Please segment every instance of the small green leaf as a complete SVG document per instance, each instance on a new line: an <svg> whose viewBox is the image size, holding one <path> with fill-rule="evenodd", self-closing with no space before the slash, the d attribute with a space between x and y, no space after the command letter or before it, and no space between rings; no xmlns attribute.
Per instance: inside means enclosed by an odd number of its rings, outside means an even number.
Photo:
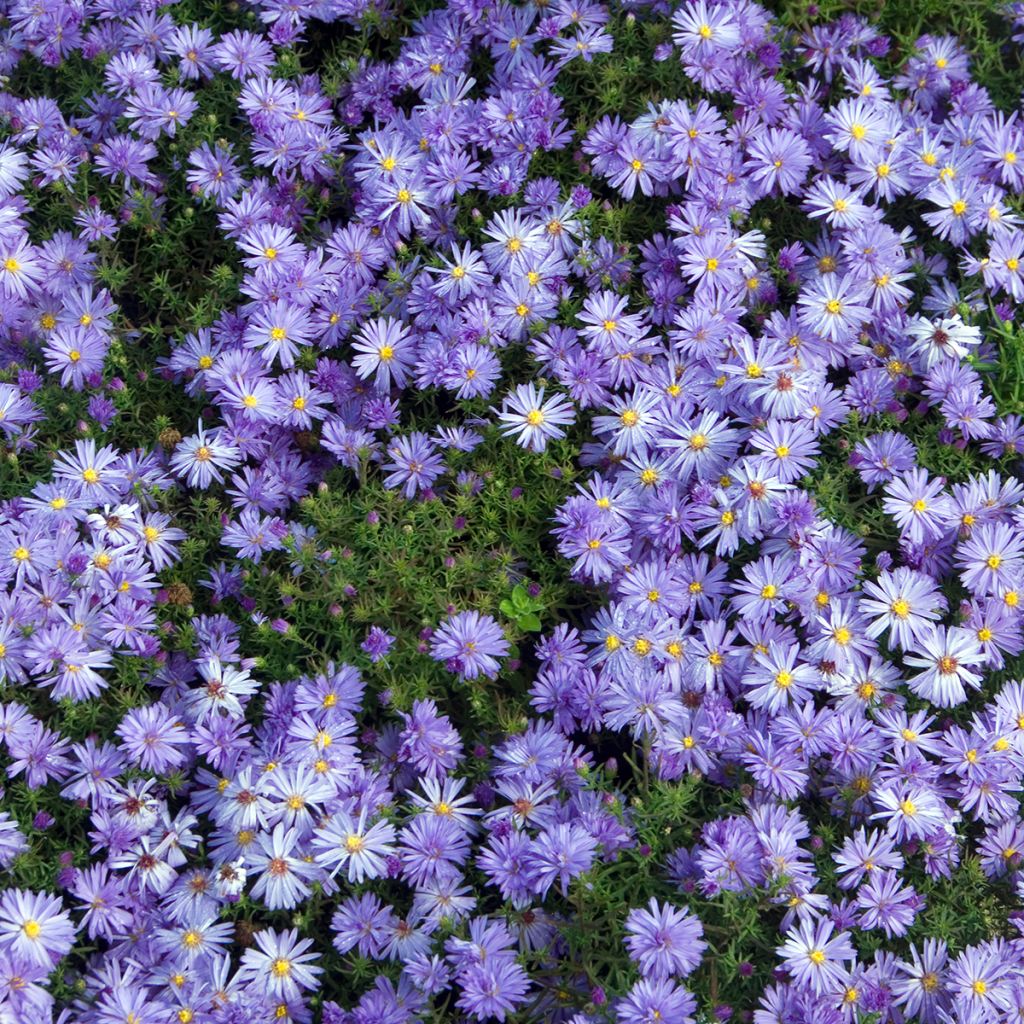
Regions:
<svg viewBox="0 0 1024 1024"><path fill-rule="evenodd" d="M519 610L513 606L512 602L504 598L499 604L499 609L507 618L516 619L519 612Z"/></svg>
<svg viewBox="0 0 1024 1024"><path fill-rule="evenodd" d="M541 622L537 615L531 612L521 615L517 619L517 624L519 628L525 631L539 631L541 628Z"/></svg>

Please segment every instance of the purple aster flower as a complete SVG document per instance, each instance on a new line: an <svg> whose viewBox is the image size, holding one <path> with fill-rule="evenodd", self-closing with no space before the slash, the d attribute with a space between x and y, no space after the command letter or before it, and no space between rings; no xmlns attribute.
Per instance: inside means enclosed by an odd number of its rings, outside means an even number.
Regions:
<svg viewBox="0 0 1024 1024"><path fill-rule="evenodd" d="M404 325L393 319L385 317L367 322L362 326L353 343L355 354L352 365L360 378L365 379L373 376L375 386L378 390L387 391L393 383L399 387L405 386L409 369L415 364L417 355L415 339Z"/></svg>
<svg viewBox="0 0 1024 1024"><path fill-rule="evenodd" d="M146 707L134 708L127 712L116 731L122 742L121 748L129 758L145 771L161 774L178 767L186 761L186 753L181 748L191 745L191 739L187 730L176 714L163 704L157 703Z"/></svg>
<svg viewBox="0 0 1024 1024"><path fill-rule="evenodd" d="M300 939L296 929L280 933L270 929L263 929L255 934L256 948L245 949L239 969L239 980L248 980L260 992L278 999L297 999L303 989L314 989L317 984L316 976L323 970L314 964L319 954L307 951L313 944L312 939Z"/></svg>
<svg viewBox="0 0 1024 1024"><path fill-rule="evenodd" d="M385 479L385 486L391 488L402 486L405 496L411 499L417 491L428 489L444 471L444 462L430 438L422 432L413 432L407 436L394 438L389 444L387 450L392 460L383 467L389 472Z"/></svg>
<svg viewBox="0 0 1024 1024"><path fill-rule="evenodd" d="M377 663L386 658L395 641L395 637L380 627L374 625L368 632L366 637L360 646L363 651L367 653L373 663Z"/></svg>
<svg viewBox="0 0 1024 1024"><path fill-rule="evenodd" d="M873 873L857 893L856 903L861 912L858 921L861 929L880 929L890 938L904 935L912 924L923 903L911 886L903 886L899 876L893 869Z"/></svg>
<svg viewBox="0 0 1024 1024"><path fill-rule="evenodd" d="M185 478L190 487L207 488L212 482L223 483L224 478L220 470L230 470L240 462L241 454L237 447L221 439L220 431L208 437L205 428L201 422L197 433L179 442L170 461L171 468L180 476Z"/></svg>
<svg viewBox="0 0 1024 1024"><path fill-rule="evenodd" d="M0 897L0 950L15 958L50 970L72 947L75 939L75 929L59 898L47 894L12 888Z"/></svg>
<svg viewBox="0 0 1024 1024"><path fill-rule="evenodd" d="M590 869L598 843L587 831L575 824L556 824L543 831L535 841L529 853L529 861L533 876L533 883L536 892L542 899L557 879L563 896L567 895L569 882Z"/></svg>
<svg viewBox="0 0 1024 1024"><path fill-rule="evenodd" d="M693 1024L697 1001L690 992L670 979L653 979L641 978L626 995L615 1003L615 1018L618 1024L654 1024L661 1021L671 1021L675 1024Z"/></svg>
<svg viewBox="0 0 1024 1024"><path fill-rule="evenodd" d="M571 403L556 394L545 400L543 387L537 389L532 382L517 387L503 402L499 419L503 425L500 430L504 436L515 436L517 444L529 450L539 452L544 451L549 440L565 437L563 427L573 422L575 414Z"/></svg>
<svg viewBox="0 0 1024 1024"><path fill-rule="evenodd" d="M848 969L843 964L856 960L856 952L850 940L849 933L843 931L833 936L834 924L826 918L817 921L805 920L789 932L785 943L777 949L778 955L783 958L785 966L798 984L805 985L816 994L822 995L845 982L849 976Z"/></svg>
<svg viewBox="0 0 1024 1024"><path fill-rule="evenodd" d="M502 1022L524 1002L530 987L529 977L520 965L513 959L503 957L474 964L458 974L458 983L461 990L457 1003L459 1007L478 1021L496 1020Z"/></svg>
<svg viewBox="0 0 1024 1024"><path fill-rule="evenodd" d="M627 945L631 959L638 963L645 976L660 980L673 976L686 977L698 967L707 944L703 940L702 923L686 909L678 909L668 904L659 905L657 899L651 898L648 909L631 909L626 921Z"/></svg>
<svg viewBox="0 0 1024 1024"><path fill-rule="evenodd" d="M436 660L446 662L449 669L457 673L464 679L473 679L480 675L495 679L500 667L499 659L508 654L509 645L500 626L492 617L473 611L465 611L451 616L440 625L431 640L431 655Z"/></svg>

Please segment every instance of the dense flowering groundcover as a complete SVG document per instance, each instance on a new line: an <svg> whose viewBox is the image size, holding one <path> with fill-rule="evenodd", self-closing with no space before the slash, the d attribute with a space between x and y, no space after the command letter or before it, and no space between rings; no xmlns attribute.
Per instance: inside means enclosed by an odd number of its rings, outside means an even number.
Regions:
<svg viewBox="0 0 1024 1024"><path fill-rule="evenodd" d="M502 2L3 0L0 31L0 1023L235 1024L276 1021L375 1024L478 1021L994 1024L1024 1018L1024 476L1024 123L1019 116L1024 5L909 3L868 12L743 0Z"/></svg>

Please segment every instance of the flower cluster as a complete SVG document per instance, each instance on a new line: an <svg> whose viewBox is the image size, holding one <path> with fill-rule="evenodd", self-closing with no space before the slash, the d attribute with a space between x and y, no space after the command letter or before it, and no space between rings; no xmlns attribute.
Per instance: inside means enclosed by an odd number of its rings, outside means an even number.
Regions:
<svg viewBox="0 0 1024 1024"><path fill-rule="evenodd" d="M1000 1024L1024 1013L1024 682L1024 424L1005 370L1022 343L1014 305L1024 297L1024 126L972 77L970 56L952 36L923 36L896 62L889 37L858 16L795 33L752 0L642 4L449 2L406 26L370 0L257 0L193 22L190 4L7 4L0 95L0 760L9 786L0 793L0 1020L146 1024L498 1022L840 1024ZM485 601L474 587L404 631L378 594L354 611L360 641L335 658L334 624L360 589L329 590L355 524L321 532L307 520L317 499L378 486L405 507L459 509L525 460L540 462L566 487L536 526L573 599L551 612L516 558L488 552L514 599ZM197 222L223 263L180 325L138 300L131 270ZM670 84L647 103L589 104L589 85L621 66ZM37 86L67 74L88 85L48 97ZM146 290L183 310L157 269ZM269 614L252 594L277 588ZM1024 9L1008 10L1019 43ZM440 563L457 576L461 550Z"/></svg>

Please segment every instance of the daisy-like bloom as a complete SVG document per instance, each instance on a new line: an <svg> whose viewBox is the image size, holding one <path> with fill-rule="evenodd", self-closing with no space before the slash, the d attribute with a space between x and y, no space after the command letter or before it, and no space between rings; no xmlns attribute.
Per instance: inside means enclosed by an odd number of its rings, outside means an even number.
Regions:
<svg viewBox="0 0 1024 1024"><path fill-rule="evenodd" d="M473 794L460 795L466 783L465 779L448 777L440 780L433 777L425 777L420 783L422 794L411 791L408 794L414 806L427 813L451 819L468 831L475 831L474 817L482 813L474 804Z"/></svg>
<svg viewBox="0 0 1024 1024"><path fill-rule="evenodd" d="M173 711L161 702L147 706L132 708L127 712L116 730L122 741L121 747L135 763L145 771L163 773L182 764L186 755L182 749L191 743L189 732Z"/></svg>
<svg viewBox="0 0 1024 1024"><path fill-rule="evenodd" d="M912 943L910 950L910 961L898 961L896 965L903 974L893 979L892 988L896 1003L909 1020L934 1021L936 1008L946 997L945 980L948 957L946 945L941 939L925 939L923 949L920 953Z"/></svg>
<svg viewBox="0 0 1024 1024"><path fill-rule="evenodd" d="M740 43L740 28L736 21L734 12L726 5L709 6L704 0L693 0L673 15L673 40L682 50L686 57L700 59L717 50L729 51Z"/></svg>
<svg viewBox="0 0 1024 1024"><path fill-rule="evenodd" d="M940 478L929 479L928 470L921 468L916 468L885 484L883 510L895 519L904 537L914 544L924 544L937 539L946 532L949 504L947 496L943 493L944 480Z"/></svg>
<svg viewBox="0 0 1024 1024"><path fill-rule="evenodd" d="M558 879L562 895L567 896L570 879L590 870L598 844L591 834L577 824L554 824L540 833L527 855L532 872L534 890L540 898L544 898L552 884Z"/></svg>
<svg viewBox="0 0 1024 1024"><path fill-rule="evenodd" d="M861 928L882 930L888 938L905 935L923 904L912 886L904 886L900 877L894 869L873 873L857 893L856 904L860 911L859 924Z"/></svg>
<svg viewBox="0 0 1024 1024"><path fill-rule="evenodd" d="M294 908L310 894L309 882L319 873L320 868L306 860L300 843L298 830L291 828L286 828L283 822L276 825L272 834L260 834L258 841L261 851L252 853L248 865L261 873L251 891L252 898L261 900L270 910Z"/></svg>
<svg viewBox="0 0 1024 1024"><path fill-rule="evenodd" d="M59 898L51 895L12 888L0 897L0 950L27 963L50 969L72 948L75 938L75 929Z"/></svg>
<svg viewBox="0 0 1024 1024"><path fill-rule="evenodd" d="M833 342L849 341L861 325L872 318L870 307L864 303L865 292L863 287L851 274L836 280L837 275L832 274L824 276L802 290L797 301L800 308L799 319L802 324Z"/></svg>
<svg viewBox="0 0 1024 1024"><path fill-rule="evenodd" d="M367 827L367 810L365 806L355 818L347 810L338 810L313 835L312 843L316 862L329 871L332 878L343 868L350 883L360 883L366 878L377 878L387 875L387 859L397 853L394 846L395 828L387 821L383 819Z"/></svg>
<svg viewBox="0 0 1024 1024"><path fill-rule="evenodd" d="M30 290L34 290L42 282L43 272L36 252L26 238L22 237L16 241L7 240L0 244L0 294L21 299L27 298Z"/></svg>
<svg viewBox="0 0 1024 1024"><path fill-rule="evenodd" d="M308 310L289 302L280 300L265 305L251 317L243 339L246 347L258 350L268 367L276 361L286 370L293 367L300 348L309 346L312 342L314 331Z"/></svg>
<svg viewBox="0 0 1024 1024"><path fill-rule="evenodd" d="M509 652L509 645L500 626L492 617L470 610L453 615L440 625L431 639L431 655L435 660L447 662L450 669L456 672L464 679L474 679L480 675L495 678L500 667L499 658L503 658Z"/></svg>
<svg viewBox="0 0 1024 1024"><path fill-rule="evenodd" d="M957 555L957 565L961 570L960 577L965 587L974 593L981 595L998 594L1004 586L1018 578L1024 562L1024 545L1019 532L1014 531L1005 523L982 523L973 529L970 537L959 548Z"/></svg>
<svg viewBox="0 0 1024 1024"><path fill-rule="evenodd" d="M241 262L250 270L261 270L275 275L287 273L290 267L297 261L302 259L306 253L305 247L297 240L294 232L287 227L268 223L262 223L244 232L238 244L246 255Z"/></svg>
<svg viewBox="0 0 1024 1024"><path fill-rule="evenodd" d="M177 561L180 556L175 546L176 542L183 540L187 537L186 532L171 525L171 516L154 511L142 519L141 538L147 558L157 572Z"/></svg>
<svg viewBox="0 0 1024 1024"><path fill-rule="evenodd" d="M915 641L926 635L945 609L946 600L930 577L904 566L891 571L883 571L876 581L865 580L862 587L863 593L858 606L861 612L874 620L866 628L866 635L875 639L888 629L890 645L909 650Z"/></svg>
<svg viewBox="0 0 1024 1024"><path fill-rule="evenodd" d="M804 920L787 934L786 942L775 951L784 959L786 968L798 985L809 987L816 995L823 995L845 984L849 978L849 970L843 963L856 960L856 952L850 940L849 933L844 931L833 936L835 926L831 920L824 918L819 920Z"/></svg>
<svg viewBox="0 0 1024 1024"><path fill-rule="evenodd" d="M221 470L232 470L241 460L241 453L237 447L221 439L219 431L208 437L204 425L200 422L197 433L180 441L170 461L171 468L179 475L185 477L189 486L205 489L214 481L222 484L224 479Z"/></svg>
<svg viewBox="0 0 1024 1024"><path fill-rule="evenodd" d="M575 415L572 403L557 394L545 399L545 389L530 382L519 386L505 398L498 419L502 422L501 433L505 436L514 436L518 445L535 452L544 452L549 440L565 437L565 432L562 428L574 421Z"/></svg>
<svg viewBox="0 0 1024 1024"><path fill-rule="evenodd" d="M454 241L451 246L451 260L441 257L443 265L439 267L424 267L425 272L435 275L430 287L435 294L443 298L462 300L470 296L483 293L493 281L481 256L473 250L471 244L467 242L461 251Z"/></svg>
<svg viewBox="0 0 1024 1024"><path fill-rule="evenodd" d="M627 298L610 291L602 291L587 297L577 319L583 325L581 333L604 351L620 350L643 333L643 321L640 314L626 314Z"/></svg>
<svg viewBox="0 0 1024 1024"><path fill-rule="evenodd" d="M658 439L658 446L672 452L668 466L685 483L694 476L701 480L711 479L722 474L730 460L736 453L741 435L739 430L730 426L728 417L707 411L696 421L668 422L663 436Z"/></svg>
<svg viewBox="0 0 1024 1024"><path fill-rule="evenodd" d="M912 340L911 352L919 357L923 370L928 370L944 359L962 360L982 341L979 327L965 324L959 314L934 321L918 316L906 328Z"/></svg>
<svg viewBox="0 0 1024 1024"><path fill-rule="evenodd" d="M1009 1011L1018 1005L1011 979L1016 972L1004 949L993 942L980 946L967 947L950 965L946 978L947 990L959 1010L957 1017L962 1020L1009 1020Z"/></svg>
<svg viewBox="0 0 1024 1024"><path fill-rule="evenodd" d="M797 662L801 650L797 644L782 645L770 640L767 652L755 651L753 657L754 665L743 678L742 683L749 688L746 692L746 697L753 706L776 714L785 707L791 705L801 706L811 698L812 692L820 687L820 675L812 665Z"/></svg>
<svg viewBox="0 0 1024 1024"><path fill-rule="evenodd" d="M806 193L806 199L803 207L811 218L823 218L830 226L843 229L855 228L863 224L868 217L869 209L862 201L861 190L845 182L826 176L822 176L815 180Z"/></svg>
<svg viewBox="0 0 1024 1024"><path fill-rule="evenodd" d="M825 115L825 120L833 128L825 137L830 141L835 149L849 153L852 160L859 161L865 156L876 151L890 131L884 105L872 104L860 97L843 99Z"/></svg>
<svg viewBox="0 0 1024 1024"><path fill-rule="evenodd" d="M104 335L95 330L76 326L58 326L46 339L43 351L48 370L55 374L59 372L61 385L79 390L84 387L86 378L102 371L108 345Z"/></svg>
<svg viewBox="0 0 1024 1024"><path fill-rule="evenodd" d="M843 889L852 889L879 870L900 869L904 866L903 856L895 847L891 838L873 829L868 831L862 827L854 834L846 838L841 849L835 855L835 863L840 877L839 886Z"/></svg>
<svg viewBox="0 0 1024 1024"><path fill-rule="evenodd" d="M917 452L912 442L903 435L891 430L872 435L857 444L849 462L857 471L861 478L868 486L868 491L873 491L880 483L885 484L897 475L913 468L916 464Z"/></svg>
<svg viewBox="0 0 1024 1024"><path fill-rule="evenodd" d="M191 152L189 158L190 168L187 172L186 177L192 192L200 196L210 196L221 202L236 194L244 179L232 155L231 148L216 144L212 147L205 141L199 148Z"/></svg>
<svg viewBox="0 0 1024 1024"><path fill-rule="evenodd" d="M417 491L428 489L444 471L444 461L431 440L426 434L416 431L407 436L392 439L388 446L388 453L393 460L382 467L389 472L385 479L385 486L389 488L403 487L403 492L407 498L412 498Z"/></svg>
<svg viewBox="0 0 1024 1024"><path fill-rule="evenodd" d="M75 496L87 499L91 505L97 506L118 500L124 485L124 477L117 467L120 460L118 453L111 447L97 448L94 440L76 440L74 456L65 451L59 455L54 465L54 475L57 479L68 481L75 489Z"/></svg>
<svg viewBox="0 0 1024 1024"><path fill-rule="evenodd" d="M158 947L172 958L176 964L190 964L198 959L223 955L234 938L234 925L230 922L217 922L216 918L209 917L180 924L174 928L159 929L156 934L156 942Z"/></svg>
<svg viewBox="0 0 1024 1024"><path fill-rule="evenodd" d="M323 970L313 962L319 959L318 953L306 952L313 944L312 939L299 939L297 929L279 933L267 928L257 932L255 936L256 948L245 949L237 976L239 982L250 982L261 992L271 997L290 1001L299 999L303 989L313 989L318 985L316 978Z"/></svg>
<svg viewBox="0 0 1024 1024"><path fill-rule="evenodd" d="M940 831L945 827L952 813L932 791L919 785L913 786L908 785L898 789L888 785L875 794L874 801L882 809L872 814L871 818L885 821L887 830L899 842L915 839L923 839Z"/></svg>
<svg viewBox="0 0 1024 1024"><path fill-rule="evenodd" d="M750 439L751 446L762 453L760 457L770 474L784 484L795 482L813 467L820 449L810 427L799 422L771 419L765 427L753 433Z"/></svg>
<svg viewBox="0 0 1024 1024"><path fill-rule="evenodd" d="M679 909L667 904L659 905L657 899L651 898L648 909L632 909L626 920L626 943L631 959L638 964L644 975L660 980L674 976L685 977L698 967L707 944L703 940L702 923L686 909Z"/></svg>
<svg viewBox="0 0 1024 1024"><path fill-rule="evenodd" d="M516 960L508 957L492 957L470 966L458 975L458 987L461 991L456 1005L478 1020L490 1020L505 1021L507 1014L516 1010L525 1000L530 987L529 976Z"/></svg>
<svg viewBox="0 0 1024 1024"><path fill-rule="evenodd" d="M221 662L220 658L212 657L202 661L197 665L202 684L188 691L183 699L197 723L201 724L223 713L232 718L238 718L243 715L245 702L259 687L259 683L251 677L248 671Z"/></svg>
<svg viewBox="0 0 1024 1024"><path fill-rule="evenodd" d="M748 159L745 166L760 195L768 195L774 192L782 195L799 194L812 160L810 149L800 135L788 128L770 128L754 138L748 149Z"/></svg>
<svg viewBox="0 0 1024 1024"><path fill-rule="evenodd" d="M984 664L985 656L977 637L972 631L959 627L933 626L918 639L918 653L904 655L904 663L923 670L910 679L908 685L912 692L940 707L952 708L967 700L966 686L976 689L981 685L982 674L974 669Z"/></svg>
<svg viewBox="0 0 1024 1024"><path fill-rule="evenodd" d="M657 1024L670 1021L674 1024L693 1024L697 1005L695 997L687 990L670 979L658 980L641 978L615 1006L615 1019L618 1024Z"/></svg>
<svg viewBox="0 0 1024 1024"><path fill-rule="evenodd" d="M364 323L352 345L356 354L351 364L360 378L365 379L374 376L377 390L388 391L393 383L399 387L404 387L408 378L408 373L416 361L416 345L408 329L400 322L389 317L382 317Z"/></svg>

